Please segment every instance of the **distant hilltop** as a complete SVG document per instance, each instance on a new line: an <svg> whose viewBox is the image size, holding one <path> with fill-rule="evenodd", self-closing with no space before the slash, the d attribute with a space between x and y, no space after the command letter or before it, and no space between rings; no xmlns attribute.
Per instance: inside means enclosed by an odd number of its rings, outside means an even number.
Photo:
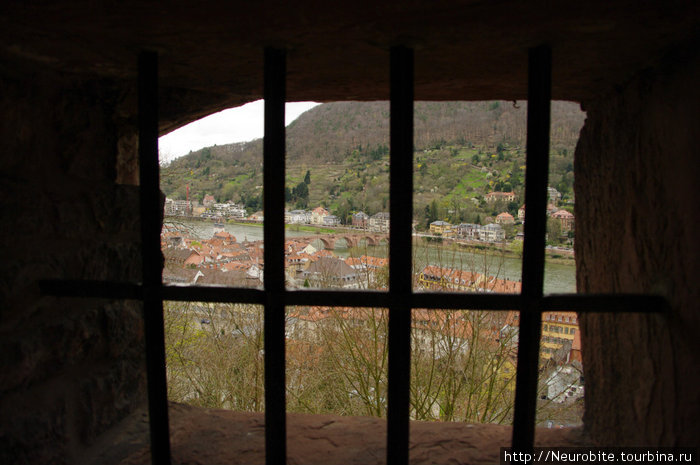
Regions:
<svg viewBox="0 0 700 465"><path fill-rule="evenodd" d="M415 145L414 218L425 225L437 219L457 224L463 222L473 223L506 211L515 217L523 199L527 102L490 101L486 102L417 102L415 108ZM335 102L317 106L303 114L287 128L287 207L291 210L321 205L343 221L353 213L361 211L371 214L388 210L389 102ZM243 205L248 212L260 210L262 206L262 140L252 142L208 147L173 161L162 169L161 186L167 197L176 200L186 198L188 185L191 199L203 202L205 195L220 203L229 202ZM573 153L585 116L576 103L552 102L550 185L561 193L563 205L573 206ZM496 205L485 200L488 193L514 192L516 205Z"/></svg>

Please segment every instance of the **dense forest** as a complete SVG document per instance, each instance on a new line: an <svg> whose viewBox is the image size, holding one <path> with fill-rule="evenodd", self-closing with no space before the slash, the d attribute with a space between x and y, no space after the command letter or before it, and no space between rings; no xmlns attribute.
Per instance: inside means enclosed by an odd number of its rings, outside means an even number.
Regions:
<svg viewBox="0 0 700 465"><path fill-rule="evenodd" d="M505 210L515 212L522 203L525 165L526 122L527 102L488 101L484 102L417 102L415 106L414 205L415 218L423 224L433 220L480 222L483 218ZM345 221L352 212L363 210L369 214L388 210L389 134L389 102L336 102L317 106L302 115L287 127L287 200L289 208L311 208L322 205ZM161 189L171 198L184 198L187 183L192 199L201 200L207 194L213 194L218 201L242 202L250 211L262 209L262 139L251 142L208 147L175 160L162 168ZM564 209L573 202L573 153L585 115L575 103L553 102L550 156L550 185L562 192ZM510 204L486 204L484 194L494 191L516 191L519 200Z"/></svg>

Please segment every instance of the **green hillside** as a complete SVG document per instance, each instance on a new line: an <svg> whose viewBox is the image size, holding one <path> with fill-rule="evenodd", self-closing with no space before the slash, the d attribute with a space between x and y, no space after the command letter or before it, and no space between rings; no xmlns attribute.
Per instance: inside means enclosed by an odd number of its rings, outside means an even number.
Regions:
<svg viewBox="0 0 700 465"><path fill-rule="evenodd" d="M417 102L415 108L415 150L414 209L416 219L423 222L433 218L472 222L506 209L513 212L522 201L525 161L526 102ZM304 208L323 205L342 218L359 209L371 214L388 209L389 102L335 102L318 106L303 114L287 128L287 206ZM213 194L218 201L231 200L244 203L250 210L261 209L262 179L262 140L247 143L208 147L176 160L162 169L161 187L168 197L185 198L185 185L189 183L192 198L201 200L205 194ZM573 183L573 152L585 115L575 103L553 102L552 109L550 184L564 194L564 200L570 199ZM492 190L514 190L521 197L512 205L486 205L482 196Z"/></svg>

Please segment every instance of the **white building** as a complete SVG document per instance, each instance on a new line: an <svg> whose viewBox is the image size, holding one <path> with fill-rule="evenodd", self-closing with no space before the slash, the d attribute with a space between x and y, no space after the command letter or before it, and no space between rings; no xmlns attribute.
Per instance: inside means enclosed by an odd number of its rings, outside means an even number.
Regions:
<svg viewBox="0 0 700 465"><path fill-rule="evenodd" d="M505 230L498 224L493 223L483 226L475 224L464 223L456 226L456 232L458 236L466 239L490 242L499 242L505 240Z"/></svg>
<svg viewBox="0 0 700 465"><path fill-rule="evenodd" d="M480 228L478 233L479 235L479 240L483 241L492 242L497 242L505 240L505 232L501 226L497 224L493 223L487 225Z"/></svg>
<svg viewBox="0 0 700 465"><path fill-rule="evenodd" d="M232 218L245 218L246 214L244 207L233 203L215 203L210 207L210 211L217 216Z"/></svg>
<svg viewBox="0 0 700 465"><path fill-rule="evenodd" d="M324 217L329 215L330 214L325 208L321 207L318 207L311 211L311 224L316 224L320 225L323 224L323 219Z"/></svg>
<svg viewBox="0 0 700 465"><path fill-rule="evenodd" d="M333 215L328 215L323 218L323 225L326 226L335 226L340 224L340 220L337 216Z"/></svg>
<svg viewBox="0 0 700 465"><path fill-rule="evenodd" d="M166 198L164 212L165 215L172 216L189 216L192 211L192 202L185 200L175 200Z"/></svg>
<svg viewBox="0 0 700 465"><path fill-rule="evenodd" d="M547 187L548 199L549 197L549 202L555 205L556 205L558 201L562 199L562 194L556 189L552 187Z"/></svg>
<svg viewBox="0 0 700 465"><path fill-rule="evenodd" d="M387 212L379 212L369 218L368 225L369 231L374 232L387 233L390 229L390 214Z"/></svg>
<svg viewBox="0 0 700 465"><path fill-rule="evenodd" d="M460 237L471 240L478 240L479 238L478 232L481 227L480 225L467 223L463 223L456 226L456 234Z"/></svg>
<svg viewBox="0 0 700 465"><path fill-rule="evenodd" d="M285 223L290 224L307 224L311 223L311 212L303 210L294 210L285 212Z"/></svg>

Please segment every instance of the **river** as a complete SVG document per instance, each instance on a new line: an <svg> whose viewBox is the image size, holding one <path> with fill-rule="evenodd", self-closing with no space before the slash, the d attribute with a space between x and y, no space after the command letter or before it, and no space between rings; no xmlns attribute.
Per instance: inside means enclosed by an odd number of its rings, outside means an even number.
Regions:
<svg viewBox="0 0 700 465"><path fill-rule="evenodd" d="M419 271L427 264L476 272L516 281L521 279L522 273L522 263L520 259L462 251L448 250L437 245L418 245L414 251L414 268ZM575 276L575 269L574 265L546 262L545 266L544 287L545 294L560 293L572 293L576 291ZM339 240L333 252L338 256L345 258L351 255L367 255L379 257L387 257L387 245L373 246L367 246L363 245L353 250L347 248L344 241ZM263 228L258 225L224 224L224 230L235 236L238 242L263 240ZM191 236L203 239L211 238L217 230L213 223L202 221L190 221L178 219L168 218L165 223L174 222L187 228ZM286 229L286 238L299 237L313 235L315 233ZM319 240L312 244L319 249L322 245Z"/></svg>

